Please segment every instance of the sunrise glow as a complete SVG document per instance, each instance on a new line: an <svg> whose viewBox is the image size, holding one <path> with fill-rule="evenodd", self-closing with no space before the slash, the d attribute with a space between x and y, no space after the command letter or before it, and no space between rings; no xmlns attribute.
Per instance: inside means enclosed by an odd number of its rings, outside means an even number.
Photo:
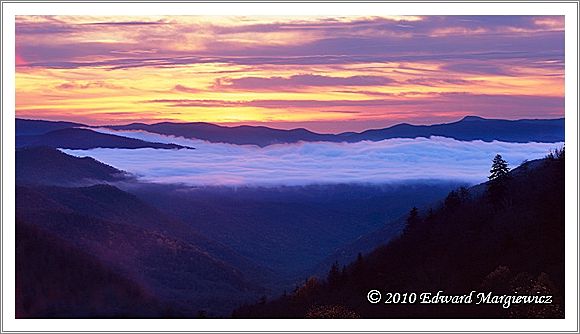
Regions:
<svg viewBox="0 0 580 334"><path fill-rule="evenodd" d="M564 117L564 18L559 16L482 16L314 17L214 17L192 16L144 17L18 16L16 23L16 116L23 118L75 121L88 124L148 123L166 121L230 124L257 124L283 128L303 127L320 132L356 131L404 122L426 124L457 120L466 115L510 119Z"/></svg>

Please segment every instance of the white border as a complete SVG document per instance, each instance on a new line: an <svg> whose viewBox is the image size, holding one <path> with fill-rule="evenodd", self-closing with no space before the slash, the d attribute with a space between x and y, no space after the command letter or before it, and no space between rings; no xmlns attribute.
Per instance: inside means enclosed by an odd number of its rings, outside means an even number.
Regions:
<svg viewBox="0 0 580 334"><path fill-rule="evenodd" d="M2 302L3 322L2 331L161 331L365 331L541 331L577 331L577 300L578 296L577 275L578 264L577 249L578 243L577 190L577 145L578 141L577 122L577 66L578 62L577 45L578 40L576 3L456 3L450 4L428 3L280 3L170 3L3 3L2 27L3 37L3 55L2 82L3 86L2 131L3 144L2 151L3 181L2 185L3 203L3 232L2 239L3 261L3 294ZM281 320L191 319L169 320L151 319L143 320L31 320L14 318L14 210L15 168L14 151L15 86L14 37L14 15L118 15L122 13L128 15L290 15L359 16L402 15L565 15L565 45L566 75L565 79L566 141L566 320L517 320L443 320L425 319L420 321L395 319L353 320Z"/></svg>

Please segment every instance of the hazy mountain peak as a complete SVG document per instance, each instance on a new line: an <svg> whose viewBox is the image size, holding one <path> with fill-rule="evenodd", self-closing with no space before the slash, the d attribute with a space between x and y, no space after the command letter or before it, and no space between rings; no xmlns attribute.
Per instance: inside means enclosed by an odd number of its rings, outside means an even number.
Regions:
<svg viewBox="0 0 580 334"><path fill-rule="evenodd" d="M460 121L483 121L487 119L478 116L468 115L470 116L466 116Z"/></svg>

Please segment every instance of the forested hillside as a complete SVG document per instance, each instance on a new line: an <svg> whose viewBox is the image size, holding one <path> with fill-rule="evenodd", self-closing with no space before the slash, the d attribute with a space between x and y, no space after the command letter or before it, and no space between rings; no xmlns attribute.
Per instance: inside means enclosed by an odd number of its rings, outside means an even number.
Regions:
<svg viewBox="0 0 580 334"><path fill-rule="evenodd" d="M348 318L352 317L373 318L473 318L478 317L499 318L520 317L547 318L561 318L564 314L564 150L549 155L546 159L528 162L507 174L489 182L469 189L462 188L450 193L442 205L426 212L411 209L405 231L400 237L343 268L336 263L325 278L312 277L294 291L270 302L262 301L257 304L243 307L234 312L233 317L276 318ZM491 292L495 295L553 295L551 304L516 304L504 309L500 304L430 304L411 303L403 304L369 303L367 293L373 289L379 290L385 297L386 292L417 293L442 291L447 295L460 295L474 292Z"/></svg>

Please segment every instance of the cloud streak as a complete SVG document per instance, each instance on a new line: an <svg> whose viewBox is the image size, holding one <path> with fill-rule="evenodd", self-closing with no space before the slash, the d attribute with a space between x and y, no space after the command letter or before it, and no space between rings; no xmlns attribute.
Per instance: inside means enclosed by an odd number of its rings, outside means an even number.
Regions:
<svg viewBox="0 0 580 334"><path fill-rule="evenodd" d="M546 115L557 115L563 112L564 104L564 97L531 96L523 95L506 95L474 94L462 92L455 93L433 93L429 94L419 93L404 95L387 95L384 99L342 100L260 100L238 101L188 99L161 99L144 101L145 103L162 104L166 106L178 108L199 107L254 107L270 109L285 109L289 108L300 109L339 108L350 108L354 107L362 108L358 111L376 112L377 108L382 108L392 112L394 107L399 111L412 110L418 113L431 111L446 112L456 112L484 116L497 105L503 106L505 115L512 113L516 115L521 112L534 113Z"/></svg>
<svg viewBox="0 0 580 334"><path fill-rule="evenodd" d="M353 183L379 184L415 180L455 180L473 183L486 182L492 157L499 152L513 167L527 159L541 158L551 149L563 144L533 143L522 144L498 142L487 143L479 141L463 142L441 137L409 139L393 139L376 142L338 143L324 143L320 142L274 145L263 148L225 144L218 144L158 135L145 132L137 132L100 130L140 139L193 146L196 150L163 150L147 149L125 150L120 149L62 150L75 156L90 156L100 161L135 174L145 181L161 183L181 183L193 186L264 186Z"/></svg>
<svg viewBox="0 0 580 334"><path fill-rule="evenodd" d="M320 75L308 74L301 74L288 77L249 77L233 78L217 79L214 88L219 89L263 90L296 89L296 88L313 87L356 86L383 86L395 84L395 80L382 76L362 76L364 75L341 77Z"/></svg>

